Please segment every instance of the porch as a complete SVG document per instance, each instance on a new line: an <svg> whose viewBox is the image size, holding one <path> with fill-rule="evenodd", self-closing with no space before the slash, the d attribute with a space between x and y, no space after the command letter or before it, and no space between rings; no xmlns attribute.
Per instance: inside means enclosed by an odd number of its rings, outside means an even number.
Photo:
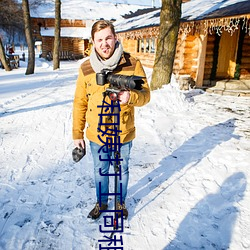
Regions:
<svg viewBox="0 0 250 250"><path fill-rule="evenodd" d="M216 86L205 88L206 92L211 93L225 95L235 96L250 97L250 80L240 80L228 79L226 80L221 80L216 82L215 85Z"/></svg>

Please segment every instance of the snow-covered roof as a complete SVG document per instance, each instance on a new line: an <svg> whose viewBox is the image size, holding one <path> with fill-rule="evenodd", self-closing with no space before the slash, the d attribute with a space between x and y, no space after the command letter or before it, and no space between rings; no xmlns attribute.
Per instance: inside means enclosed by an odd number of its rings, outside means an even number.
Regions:
<svg viewBox="0 0 250 250"><path fill-rule="evenodd" d="M181 17L182 21L190 21L230 16L246 14L250 14L250 0L192 0L182 4L182 15ZM114 24L117 32L119 32L137 29L145 27L156 26L160 24L160 14L161 8L157 8L150 12L145 14L134 16L133 14L131 18L121 19L117 20Z"/></svg>
<svg viewBox="0 0 250 250"><path fill-rule="evenodd" d="M62 27L61 30L61 37L75 37L85 39L89 39L91 35L91 28L77 27ZM42 36L54 36L54 30L56 29L49 27L51 28L41 28L41 30L40 31Z"/></svg>
<svg viewBox="0 0 250 250"><path fill-rule="evenodd" d="M250 13L250 1L248 0L190 0L192 1L186 3L182 5L182 18L184 21L188 21L206 19L220 17L231 16L245 14Z"/></svg>
<svg viewBox="0 0 250 250"><path fill-rule="evenodd" d="M94 0L61 0L61 19L82 20L96 20L101 18L110 20L113 19L119 19L122 15L127 14L134 12L139 9L145 8L149 8L150 6L143 5L129 4L119 4L107 2L97 2ZM48 0L46 2L35 9L31 9L30 12L31 17L50 18L55 18L55 5L52 1Z"/></svg>
<svg viewBox="0 0 250 250"><path fill-rule="evenodd" d="M158 7L157 9L149 13L144 14L135 16L135 17L124 19L120 19L115 22L114 23L116 31L117 32L136 29L143 27L147 27L159 25L160 21L160 10Z"/></svg>

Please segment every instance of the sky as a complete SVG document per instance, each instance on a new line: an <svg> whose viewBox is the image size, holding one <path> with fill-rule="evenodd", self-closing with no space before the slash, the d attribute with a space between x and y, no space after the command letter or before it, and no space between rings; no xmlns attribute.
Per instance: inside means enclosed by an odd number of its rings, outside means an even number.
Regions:
<svg viewBox="0 0 250 250"><path fill-rule="evenodd" d="M250 200L250 98L225 96L206 93L199 89L179 90L177 79L173 77L171 83L151 92L151 100L147 105L136 109L135 115L136 125L136 137L133 144L129 166L130 176L126 204L129 214L128 220L124 221L124 232L115 234L116 238L123 240L123 250L171 250L216 249L243 250L250 249L250 212L249 208ZM61 62L59 70L53 71L53 64L37 56L36 61L35 74L25 75L27 62L20 61L20 67L9 72L0 69L0 250L95 250L108 245L100 241L108 238L111 234L100 232L100 226L104 231L104 217L95 222L87 220L87 215L96 203L92 159L88 141L86 140L86 155L79 163L74 163L72 159L73 144L71 131L72 125L72 104L78 70L83 60ZM153 69L145 68L149 84ZM113 211L114 201L110 196L109 207ZM114 179L110 179L110 190L114 189ZM17 48L16 53L24 53ZM104 216L113 216L111 212Z"/></svg>

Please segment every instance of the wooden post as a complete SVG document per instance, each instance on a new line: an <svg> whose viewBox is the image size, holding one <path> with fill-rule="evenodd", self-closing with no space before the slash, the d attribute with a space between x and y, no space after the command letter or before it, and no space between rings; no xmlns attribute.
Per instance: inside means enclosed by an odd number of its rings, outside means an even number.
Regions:
<svg viewBox="0 0 250 250"><path fill-rule="evenodd" d="M196 76L195 82L197 87L202 87L203 85L204 72L205 64L206 55L207 41L207 35L205 36L204 34L200 34L199 39L199 47L198 62Z"/></svg>

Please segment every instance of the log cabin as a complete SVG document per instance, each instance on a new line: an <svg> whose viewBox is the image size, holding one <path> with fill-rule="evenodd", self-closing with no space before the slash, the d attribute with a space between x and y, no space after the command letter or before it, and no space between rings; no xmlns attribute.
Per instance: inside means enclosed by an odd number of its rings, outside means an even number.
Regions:
<svg viewBox="0 0 250 250"><path fill-rule="evenodd" d="M89 27L91 26L93 21L89 20L85 21L86 20L75 20L61 19L61 29L60 52L60 59L63 60L76 59L80 59L84 57L87 53L87 49L89 45L90 29ZM30 20L32 20L33 32L33 36L35 41L41 41L41 57L52 61L52 55L54 43L54 28L55 18L42 18L34 17Z"/></svg>
<svg viewBox="0 0 250 250"><path fill-rule="evenodd" d="M212 87L221 80L226 81L233 79L239 80L236 85L243 81L243 85L247 85L246 89L250 90L250 1L242 0L218 1L187 0L182 2L182 14L177 43L173 72L178 78L187 76L196 87L203 88ZM120 41L122 42L124 49L141 60L144 65L148 67L153 67L157 45L157 40L159 32L160 16L161 8L153 8L146 11L147 12L138 11L129 16L125 16L125 19L115 22L115 27Z"/></svg>

